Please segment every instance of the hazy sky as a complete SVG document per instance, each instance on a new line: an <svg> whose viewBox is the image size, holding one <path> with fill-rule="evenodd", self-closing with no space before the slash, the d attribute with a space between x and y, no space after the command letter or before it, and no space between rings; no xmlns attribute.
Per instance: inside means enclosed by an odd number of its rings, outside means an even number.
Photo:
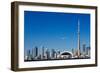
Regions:
<svg viewBox="0 0 100 73"><path fill-rule="evenodd" d="M24 48L27 49L31 49L35 47L36 46L38 46L40 49L43 45L45 48L52 49L52 48L55 49L66 50L70 50L72 48L77 48L77 32L78 28L77 30L78 20L80 23L80 38L81 48L83 43L85 43L88 47L90 44L90 14L81 14L77 13L79 14L73 13L66 13L50 12L43 12L25 11L24 14Z"/></svg>

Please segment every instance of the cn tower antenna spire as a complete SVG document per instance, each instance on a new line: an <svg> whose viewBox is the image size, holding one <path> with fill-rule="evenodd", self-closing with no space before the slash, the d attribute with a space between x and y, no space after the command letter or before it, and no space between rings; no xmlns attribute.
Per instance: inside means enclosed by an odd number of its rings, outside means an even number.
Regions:
<svg viewBox="0 0 100 73"><path fill-rule="evenodd" d="M78 50L77 48L78 52L78 57L80 57L80 23L78 19Z"/></svg>

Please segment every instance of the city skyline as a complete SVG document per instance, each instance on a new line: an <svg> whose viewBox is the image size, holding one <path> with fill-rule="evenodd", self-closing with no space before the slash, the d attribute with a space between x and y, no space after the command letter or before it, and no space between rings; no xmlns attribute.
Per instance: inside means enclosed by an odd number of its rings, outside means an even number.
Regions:
<svg viewBox="0 0 100 73"><path fill-rule="evenodd" d="M24 56L24 60L25 62L34 61L40 61L55 60L66 60L81 59L90 59L91 57L90 53L92 52L90 52L91 50L90 46L88 46L85 44L84 43L81 49L82 50L75 49L77 50L73 49L71 50L73 51L65 51L67 50L62 51L53 49L49 50L51 49L46 48L43 46L42 48L38 48L38 46L36 46L33 48L29 50L26 50L26 54Z"/></svg>
<svg viewBox="0 0 100 73"><path fill-rule="evenodd" d="M40 49L43 45L44 46L50 49L54 49L63 50L61 51L66 50L70 51L73 49L71 48L77 49L77 42L78 38L77 33L78 29L77 31L78 20L80 23L80 46L82 46L82 44L87 44L85 45L90 46L90 15L88 14L83 14L69 13L47 12L25 11L24 14L24 21L25 19L24 24L25 22L24 26L25 30L24 31L24 41L25 41L24 43L25 47L24 45L25 50L32 49L33 47L38 46Z"/></svg>

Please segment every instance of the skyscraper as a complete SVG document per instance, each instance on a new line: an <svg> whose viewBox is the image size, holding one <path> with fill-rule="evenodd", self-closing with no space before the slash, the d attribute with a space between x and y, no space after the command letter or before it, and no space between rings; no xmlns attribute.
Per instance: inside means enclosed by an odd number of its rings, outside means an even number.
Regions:
<svg viewBox="0 0 100 73"><path fill-rule="evenodd" d="M42 59L46 58L45 57L44 46L42 48Z"/></svg>
<svg viewBox="0 0 100 73"><path fill-rule="evenodd" d="M50 52L47 48L46 53L46 59L50 59Z"/></svg>
<svg viewBox="0 0 100 73"><path fill-rule="evenodd" d="M51 56L53 60L55 57L55 50L53 48L51 51Z"/></svg>
<svg viewBox="0 0 100 73"><path fill-rule="evenodd" d="M90 47L86 47L86 54L89 58L90 56L90 50L91 48Z"/></svg>
<svg viewBox="0 0 100 73"><path fill-rule="evenodd" d="M37 57L38 55L38 47L35 47L34 50L34 56Z"/></svg>
<svg viewBox="0 0 100 73"><path fill-rule="evenodd" d="M27 60L31 60L31 53L29 49L27 52Z"/></svg>
<svg viewBox="0 0 100 73"><path fill-rule="evenodd" d="M86 46L87 45L83 44L83 52L87 51L86 50Z"/></svg>
<svg viewBox="0 0 100 73"><path fill-rule="evenodd" d="M72 57L76 56L75 55L75 51L72 47Z"/></svg>
<svg viewBox="0 0 100 73"><path fill-rule="evenodd" d="M86 53L86 44L83 44L83 54L85 57Z"/></svg>
<svg viewBox="0 0 100 73"><path fill-rule="evenodd" d="M32 60L35 56L34 55L34 47L32 50Z"/></svg>

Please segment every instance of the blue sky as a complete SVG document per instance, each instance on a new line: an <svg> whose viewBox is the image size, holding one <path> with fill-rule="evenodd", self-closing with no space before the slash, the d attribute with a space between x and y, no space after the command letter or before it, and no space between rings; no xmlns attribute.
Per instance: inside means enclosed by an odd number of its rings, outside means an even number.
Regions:
<svg viewBox="0 0 100 73"><path fill-rule="evenodd" d="M24 11L24 48L27 49L31 49L35 47L36 46L38 46L40 49L43 45L45 48L52 49L67 50L71 50L73 48L77 48L77 32L78 28L77 30L78 20L80 23L80 39L81 47L82 49L82 44L86 43L86 46L90 46L90 14L81 14L77 13L79 14L73 13L66 13L50 12L44 12L28 11Z"/></svg>

